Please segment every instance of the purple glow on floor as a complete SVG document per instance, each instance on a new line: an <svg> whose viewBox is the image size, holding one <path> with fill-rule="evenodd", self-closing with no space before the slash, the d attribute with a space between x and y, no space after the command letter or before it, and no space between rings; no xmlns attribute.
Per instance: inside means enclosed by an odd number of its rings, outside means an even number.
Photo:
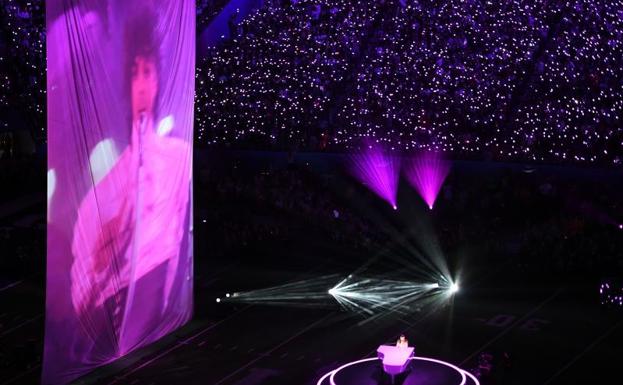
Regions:
<svg viewBox="0 0 623 385"><path fill-rule="evenodd" d="M440 153L424 152L414 156L409 160L405 170L406 177L410 184L415 188L426 203L428 207L432 210L442 185L450 170L450 162L445 160Z"/></svg>
<svg viewBox="0 0 623 385"><path fill-rule="evenodd" d="M436 363L444 366L458 373L461 379L462 380L456 384L458 385L465 385L468 377L475 385L480 385L479 381L474 375L469 372L447 362L427 357L412 357L409 359L416 361L426 361ZM318 380L317 385L327 385L325 380L329 379L329 384L334 385L341 385L336 382L335 376L341 371L347 368L363 363L380 359L377 357L372 357L350 362L347 363L325 374Z"/></svg>
<svg viewBox="0 0 623 385"><path fill-rule="evenodd" d="M359 153L351 156L350 163L350 169L352 174L361 182L382 199L389 203L394 210L397 210L396 198L400 169L400 162L398 158L384 151L382 147L378 145L369 145Z"/></svg>

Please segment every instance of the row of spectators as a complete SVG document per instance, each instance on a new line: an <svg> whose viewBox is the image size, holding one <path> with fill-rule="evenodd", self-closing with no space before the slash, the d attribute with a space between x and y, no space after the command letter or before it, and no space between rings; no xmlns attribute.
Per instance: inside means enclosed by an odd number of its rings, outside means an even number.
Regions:
<svg viewBox="0 0 623 385"><path fill-rule="evenodd" d="M233 38L219 47L209 51L197 70L197 114L196 126L200 140L209 143L236 140L241 138L259 136L264 140L264 145L271 143L288 143L315 135L319 127L327 126L325 113L331 106L332 96L341 91L337 88L350 73L352 62L359 53L361 43L380 7L376 2L361 3L353 0L322 0L318 2L301 1L290 6L280 7L268 4L242 22L233 32Z"/></svg>
<svg viewBox="0 0 623 385"><path fill-rule="evenodd" d="M45 70L46 66L45 55L45 13L43 0L0 0L0 131L8 130L23 129L29 130L34 138L40 141L45 141Z"/></svg>
<svg viewBox="0 0 623 385"><path fill-rule="evenodd" d="M556 274L560 276L623 273L623 266L620 252L623 248L623 237L617 221L623 221L623 205L616 198L617 191L616 183L593 194L595 181L563 178L555 174L536 175L510 170L485 174L457 171L451 173L432 212L432 236L438 236L441 247L447 257L469 254L474 260L469 263L491 266L502 265L509 272ZM351 203L366 195L372 204L376 198L348 177L320 175L307 167L292 167L284 170L244 171L232 169L223 177L213 174L204 175L197 181L198 215L204 223L197 223L209 230L205 239L210 251L225 255L235 255L245 248L263 244L268 251L287 241L292 242L303 234L313 234L328 245L336 245L351 250L353 255L372 256L395 241L396 229L388 230L387 225L374 220L369 211ZM401 195L400 199L419 199L414 192L410 195ZM387 207L387 216L391 218L395 213Z"/></svg>
<svg viewBox="0 0 623 385"><path fill-rule="evenodd" d="M219 143L278 148L329 149L343 150L358 145L360 137L372 137L397 149L432 148L476 158L484 156L505 159L621 163L623 150L623 1L576 0L569 2L514 0L501 3L475 1L372 1L363 3L346 0L296 1L281 7L268 4L242 22L232 39L210 52L197 68L197 131L201 143Z"/></svg>
<svg viewBox="0 0 623 385"><path fill-rule="evenodd" d="M230 0L197 0L196 4L196 8L197 20L196 19L197 30L200 31L204 29L224 7Z"/></svg>
<svg viewBox="0 0 623 385"><path fill-rule="evenodd" d="M206 238L202 238L209 246L210 252L224 255L248 246L264 242L268 250L272 245L307 237L319 237L328 243L343 243L354 252L370 250L373 244L379 244L388 240L383 232L377 232L367 218L355 214L329 193L332 183L330 179L320 177L306 168L289 168L278 170L269 170L250 174L234 170L226 175L208 174L198 180L197 194L202 197L198 202L198 213L202 223L196 223L208 229ZM201 205L207 201L208 205Z"/></svg>
<svg viewBox="0 0 623 385"><path fill-rule="evenodd" d="M502 173L492 173L476 176L458 172L451 173L435 206L436 223L440 230L441 243L446 251L470 249L493 265L500 263L507 264L511 271L534 274L554 273L560 276L584 275L623 274L623 262L620 252L623 242L623 233L620 224L623 220L623 203L615 197L621 186L617 175L599 178L575 177L554 172L539 174L528 174L510 168Z"/></svg>

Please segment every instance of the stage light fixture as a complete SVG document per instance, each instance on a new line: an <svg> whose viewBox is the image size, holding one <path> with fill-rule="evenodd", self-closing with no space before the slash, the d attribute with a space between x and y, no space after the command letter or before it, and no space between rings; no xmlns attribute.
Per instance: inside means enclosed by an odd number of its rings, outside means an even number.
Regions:
<svg viewBox="0 0 623 385"><path fill-rule="evenodd" d="M413 156L409 160L405 169L406 177L409 183L416 189L427 205L431 211L438 196L444 181L449 173L451 164L443 158L443 154L434 152L422 152Z"/></svg>
<svg viewBox="0 0 623 385"><path fill-rule="evenodd" d="M397 210L396 198L398 186L400 170L400 159L394 155L383 146L378 144L368 144L361 152L351 155L350 160L350 167L352 175L378 196L385 201L395 210Z"/></svg>
<svg viewBox="0 0 623 385"><path fill-rule="evenodd" d="M327 293L333 295L331 289L336 289L335 281L340 277L336 274L331 274L297 281L289 282L282 285L243 292L229 292L224 295L223 301L228 303L237 302L242 302L259 304L284 305L317 306L327 302Z"/></svg>
<svg viewBox="0 0 623 385"><path fill-rule="evenodd" d="M458 283L452 283L449 288L449 292L453 294L458 292L459 291L459 287Z"/></svg>

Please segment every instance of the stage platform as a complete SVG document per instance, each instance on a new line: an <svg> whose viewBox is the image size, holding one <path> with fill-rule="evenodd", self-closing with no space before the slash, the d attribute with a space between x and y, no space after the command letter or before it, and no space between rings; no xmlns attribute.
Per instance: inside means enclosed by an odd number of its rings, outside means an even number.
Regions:
<svg viewBox="0 0 623 385"><path fill-rule="evenodd" d="M413 357L410 364L410 368L404 373L395 377L393 384L398 385L479 385L477 379L470 373L444 361L426 357ZM392 385L392 379L383 370L381 361L375 357L347 363L340 367L326 374L318 380L317 385Z"/></svg>

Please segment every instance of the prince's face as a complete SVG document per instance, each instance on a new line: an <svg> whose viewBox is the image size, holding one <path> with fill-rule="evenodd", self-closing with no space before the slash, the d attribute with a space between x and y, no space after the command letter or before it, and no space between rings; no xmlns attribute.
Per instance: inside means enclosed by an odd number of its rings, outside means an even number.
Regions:
<svg viewBox="0 0 623 385"><path fill-rule="evenodd" d="M136 121L142 114L153 115L155 101L158 90L158 77L156 64L152 58L141 56L136 56L131 68L131 83L132 113L133 121Z"/></svg>

